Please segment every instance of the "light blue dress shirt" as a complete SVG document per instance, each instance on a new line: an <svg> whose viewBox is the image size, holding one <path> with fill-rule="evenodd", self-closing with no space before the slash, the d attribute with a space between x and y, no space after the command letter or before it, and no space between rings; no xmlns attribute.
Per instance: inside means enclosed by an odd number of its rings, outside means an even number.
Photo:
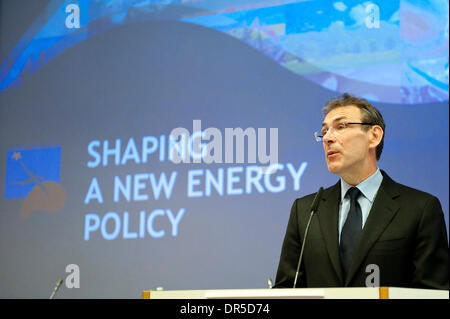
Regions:
<svg viewBox="0 0 450 319"><path fill-rule="evenodd" d="M376 172L368 178L356 186L360 190L362 194L358 199L358 202L361 208L362 216L362 227L364 228L365 223L367 219L377 193L382 181L383 177L381 173L379 168L377 168ZM354 187L347 183L341 178L341 200L339 208L339 243L340 245L341 233L342 229L344 225L350 208L350 199L345 196L349 188Z"/></svg>

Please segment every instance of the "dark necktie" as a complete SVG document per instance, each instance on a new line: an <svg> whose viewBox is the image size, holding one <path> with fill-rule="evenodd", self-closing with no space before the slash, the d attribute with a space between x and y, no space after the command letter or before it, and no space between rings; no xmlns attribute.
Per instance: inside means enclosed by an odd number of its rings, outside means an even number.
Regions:
<svg viewBox="0 0 450 319"><path fill-rule="evenodd" d="M361 193L357 187L353 187L348 190L346 196L350 197L350 209L348 213L347 218L344 225L341 233L340 252L341 263L343 267L344 272L344 276L346 277L350 267L354 250L356 246L358 237L361 231L362 227L362 215L360 206L357 200Z"/></svg>

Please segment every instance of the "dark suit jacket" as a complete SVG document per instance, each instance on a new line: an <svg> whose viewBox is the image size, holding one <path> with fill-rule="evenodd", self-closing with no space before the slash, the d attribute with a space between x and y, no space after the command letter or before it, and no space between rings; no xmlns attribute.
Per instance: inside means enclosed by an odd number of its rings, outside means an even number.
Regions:
<svg viewBox="0 0 450 319"><path fill-rule="evenodd" d="M301 270L303 274L297 281L297 287L366 287L366 277L372 272L366 272L366 267L372 263L379 267L379 286L422 288L449 289L449 253L446 227L441 205L437 198L429 194L404 186L393 181L383 170L383 179L366 222L359 237L347 278L343 277L339 254L338 225L340 194L340 182L329 188L325 189L317 210L312 219L306 241ZM310 215L310 209L315 193L296 200L293 204L283 244L274 288L292 288L305 229Z"/></svg>

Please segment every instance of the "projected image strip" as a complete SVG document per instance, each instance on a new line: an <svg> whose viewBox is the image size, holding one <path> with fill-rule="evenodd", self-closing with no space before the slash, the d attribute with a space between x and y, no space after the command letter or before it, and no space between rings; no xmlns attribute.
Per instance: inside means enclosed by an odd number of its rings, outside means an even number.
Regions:
<svg viewBox="0 0 450 319"><path fill-rule="evenodd" d="M130 2L98 1L93 2L83 1L76 5L59 1L51 1L42 15L26 33L3 63L0 74L0 90L20 85L22 78L31 74L70 47L96 34L118 26L139 21L160 20L172 20L196 24L217 30L244 42L292 72L326 88L338 92L353 92L370 100L390 103L417 104L448 100L448 1L421 2L409 0L360 2L356 1L338 1L334 2L312 1L248 1L233 1L233 6L229 7L226 1L134 1Z"/></svg>

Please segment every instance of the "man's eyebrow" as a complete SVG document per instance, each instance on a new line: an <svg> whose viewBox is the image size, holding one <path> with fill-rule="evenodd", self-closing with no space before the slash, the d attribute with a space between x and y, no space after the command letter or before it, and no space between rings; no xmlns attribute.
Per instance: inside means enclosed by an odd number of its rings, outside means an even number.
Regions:
<svg viewBox="0 0 450 319"><path fill-rule="evenodd" d="M332 122L334 123L339 121L343 119L346 119L346 116L341 116L337 118L335 118ZM324 121L322 124L322 127L326 126L326 124Z"/></svg>

